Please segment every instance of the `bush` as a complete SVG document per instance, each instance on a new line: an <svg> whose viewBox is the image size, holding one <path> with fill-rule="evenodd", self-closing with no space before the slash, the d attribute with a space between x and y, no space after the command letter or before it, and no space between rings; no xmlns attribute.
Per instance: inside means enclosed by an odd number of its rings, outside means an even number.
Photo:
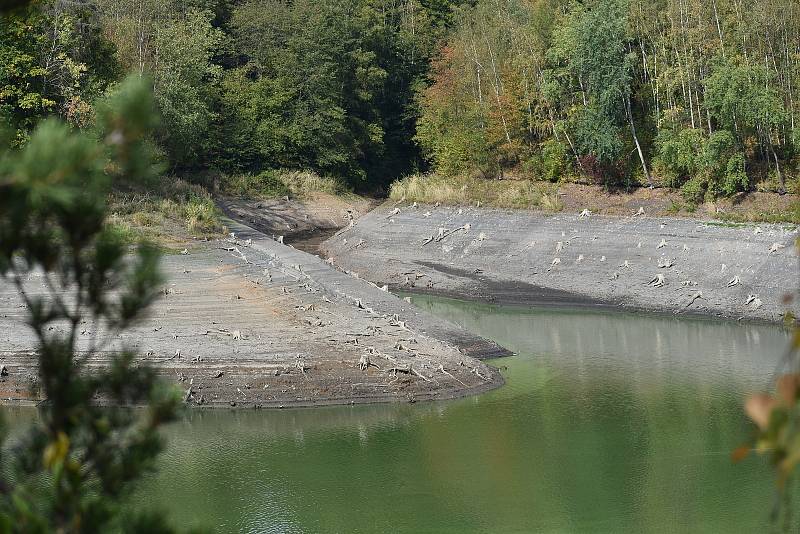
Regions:
<svg viewBox="0 0 800 534"><path fill-rule="evenodd" d="M740 151L731 157L727 163L722 186L722 191L725 195L729 196L741 191L746 191L749 187L749 179L745 170L745 161L744 156Z"/></svg>
<svg viewBox="0 0 800 534"><path fill-rule="evenodd" d="M219 228L219 222L217 216L216 208L210 199L202 199L196 198L189 201L184 208L184 218L185 216L188 231L194 234L202 234L212 232Z"/></svg>
<svg viewBox="0 0 800 534"><path fill-rule="evenodd" d="M549 139L541 144L539 152L532 158L527 161L525 166L527 171L534 175L551 182L558 182L566 175L570 165L567 148L564 144L554 139Z"/></svg>
<svg viewBox="0 0 800 534"><path fill-rule="evenodd" d="M715 197L722 195L729 196L737 192L749 190L749 179L745 170L745 158L743 153L737 145L735 138L729 130L717 130L706 141L703 152L703 159L704 167L709 175L708 185L708 194Z"/></svg>
<svg viewBox="0 0 800 534"><path fill-rule="evenodd" d="M665 185L672 187L680 186L685 180L697 174L702 166L700 155L703 151L704 139L702 130L689 128L678 131L666 128L659 131L655 141L657 154L654 159L653 165L665 179Z"/></svg>
<svg viewBox="0 0 800 534"><path fill-rule="evenodd" d="M605 169L603 163L595 156L590 154L588 155L581 156L580 163L581 168L584 174L591 183L598 185L603 185L605 181L606 177Z"/></svg>
<svg viewBox="0 0 800 534"><path fill-rule="evenodd" d="M220 220L220 214L210 194L204 187L173 177L162 177L154 189L138 187L119 188L110 195L110 206L109 225L115 226L128 243L132 243L141 238L146 238L166 244L172 242L182 233L176 226L184 228L193 236L207 237L213 234L222 232L224 228Z"/></svg>
<svg viewBox="0 0 800 534"><path fill-rule="evenodd" d="M672 167L663 163L662 161L657 158L653 160L653 165L651 171L652 175L656 178L658 184L663 187L678 188L684 180L684 177L676 173Z"/></svg>
<svg viewBox="0 0 800 534"><path fill-rule="evenodd" d="M349 192L347 185L340 179L331 177L323 177L313 172L305 171L267 170L256 175L250 174L242 174L230 176L223 176L221 183L222 192L228 195L247 198L272 198L288 196L304 197L314 193L326 193L334 195L340 195Z"/></svg>
<svg viewBox="0 0 800 534"><path fill-rule="evenodd" d="M722 170L721 166L722 162L726 162L736 151L736 142L732 133L726 130L718 130L709 136L703 145L702 158L702 166L715 172L721 174Z"/></svg>
<svg viewBox="0 0 800 534"><path fill-rule="evenodd" d="M691 204L697 205L703 202L707 189L707 179L701 175L692 177L681 186L681 192L684 198Z"/></svg>
<svg viewBox="0 0 800 534"><path fill-rule="evenodd" d="M657 154L654 160L654 168L661 177L665 186L674 187L681 185L682 194L691 202L700 203L705 196L714 197L722 195L729 196L749 189L749 179L746 172L745 156L732 133L727 130L718 130L705 139L702 130L688 128L679 131L664 129L660 131L656 139Z"/></svg>
<svg viewBox="0 0 800 534"><path fill-rule="evenodd" d="M290 190L278 177L275 171L265 171L257 175L249 174L242 174L225 177L222 182L222 189L224 193L233 196L255 198L261 197L270 198L284 196L290 194Z"/></svg>
<svg viewBox="0 0 800 534"><path fill-rule="evenodd" d="M461 117L463 123L452 125L447 123L446 116L441 116L436 113L424 113L417 123L417 132L415 139L423 149L426 159L432 163L438 172L446 176L456 176L466 173L475 168L488 168L492 165L493 156L483 130L475 125L482 123L482 117L478 115Z"/></svg>

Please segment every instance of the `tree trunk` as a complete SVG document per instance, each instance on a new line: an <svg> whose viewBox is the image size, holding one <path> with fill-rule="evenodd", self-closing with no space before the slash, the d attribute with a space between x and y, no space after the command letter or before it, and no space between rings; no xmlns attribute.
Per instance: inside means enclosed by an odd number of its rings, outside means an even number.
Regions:
<svg viewBox="0 0 800 534"><path fill-rule="evenodd" d="M780 169L779 162L774 146L770 139L769 144L774 160L776 169L779 180L779 189L778 193L782 195L786 193L785 183L785 179Z"/></svg>
<svg viewBox="0 0 800 534"><path fill-rule="evenodd" d="M638 137L636 131L631 108L630 96L626 94L625 102L626 110L632 134L638 153L640 160L648 185L648 186L652 186L652 181Z"/></svg>
<svg viewBox="0 0 800 534"><path fill-rule="evenodd" d="M564 130L564 134L572 150L577 163L582 172L584 169L582 163L575 147L565 128Z"/></svg>

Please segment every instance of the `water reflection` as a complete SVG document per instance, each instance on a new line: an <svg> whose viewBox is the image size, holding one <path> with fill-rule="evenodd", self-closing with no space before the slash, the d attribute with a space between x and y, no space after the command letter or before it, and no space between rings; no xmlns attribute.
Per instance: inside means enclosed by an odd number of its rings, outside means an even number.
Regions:
<svg viewBox="0 0 800 534"><path fill-rule="evenodd" d="M504 367L508 386L483 396L445 403L343 407L260 412L194 412L168 429L169 448L157 475L144 482L135 505L166 507L179 525L211 526L222 532L761 532L765 530L772 501L770 472L755 458L733 467L728 453L748 436L749 428L741 413L741 395L765 385L787 340L780 328L612 314L547 310L519 310L416 297L416 304L493 338L520 354L494 363Z"/></svg>
<svg viewBox="0 0 800 534"><path fill-rule="evenodd" d="M556 367L568 367L582 378L589 371L598 367L623 369L627 379L656 379L661 383L670 376L705 382L722 382L729 386L764 387L783 353L786 343L785 333L779 328L748 324L655 316L556 309L520 309L421 297L415 297L415 304L472 330L489 336L523 355L532 355Z"/></svg>

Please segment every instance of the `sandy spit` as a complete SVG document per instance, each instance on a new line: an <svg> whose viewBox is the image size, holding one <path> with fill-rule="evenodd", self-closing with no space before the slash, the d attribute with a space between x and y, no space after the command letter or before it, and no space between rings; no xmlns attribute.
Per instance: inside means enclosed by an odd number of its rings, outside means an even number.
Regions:
<svg viewBox="0 0 800 534"><path fill-rule="evenodd" d="M141 363L155 366L166 381L179 385L189 405L207 407L281 407L397 401L410 402L466 396L496 388L504 382L498 371L479 359L507 355L506 349L432 316L363 279L336 269L317 257L284 244L246 226L230 222L233 238L191 246L187 254L164 257L163 270L169 281L149 318L114 341L111 351L124 345L136 351ZM27 313L9 282L0 282L0 362L9 373L0 380L0 399L7 403L33 402L38 400L34 340L24 323ZM103 365L110 352L93 358L89 366ZM42 286L41 279L33 277L27 283L32 290ZM89 324L81 337L85 347L92 334Z"/></svg>

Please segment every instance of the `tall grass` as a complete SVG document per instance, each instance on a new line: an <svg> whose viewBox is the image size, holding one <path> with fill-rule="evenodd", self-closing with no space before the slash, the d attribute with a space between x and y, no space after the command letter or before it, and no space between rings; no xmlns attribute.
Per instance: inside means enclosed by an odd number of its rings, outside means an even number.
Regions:
<svg viewBox="0 0 800 534"><path fill-rule="evenodd" d="M163 177L154 189L142 190L132 189L115 191L110 198L111 214L109 219L115 230L128 240L133 241L144 238L163 243L190 237L213 237L221 234L225 230L220 218L221 214L215 205L210 194L204 187L172 177Z"/></svg>
<svg viewBox="0 0 800 534"><path fill-rule="evenodd" d="M259 198L263 199L287 196L306 198L316 193L325 193L333 195L342 195L350 192L343 180L331 177L324 177L309 171L269 170L258 174L243 174L223 176L220 184L223 193L228 195L246 198Z"/></svg>
<svg viewBox="0 0 800 534"><path fill-rule="evenodd" d="M330 177L323 177L313 172L305 171L279 171L279 179L289 188L294 195L302 197L316 192L327 193L333 195L341 195L351 192L341 179Z"/></svg>
<svg viewBox="0 0 800 534"><path fill-rule="evenodd" d="M527 180L490 180L479 178L447 178L432 174L430 175L411 175L395 182L391 185L390 198L397 201L418 202L430 204L438 203L453 205L481 203L488 206L504 208L538 208L549 211L559 211L564 208L557 196L557 185Z"/></svg>
<svg viewBox="0 0 800 534"><path fill-rule="evenodd" d="M751 223L755 222L800 224L800 201L793 201L790 205L785 207L773 206L764 206L754 207L740 212L720 213L716 216L723 221L741 223Z"/></svg>

